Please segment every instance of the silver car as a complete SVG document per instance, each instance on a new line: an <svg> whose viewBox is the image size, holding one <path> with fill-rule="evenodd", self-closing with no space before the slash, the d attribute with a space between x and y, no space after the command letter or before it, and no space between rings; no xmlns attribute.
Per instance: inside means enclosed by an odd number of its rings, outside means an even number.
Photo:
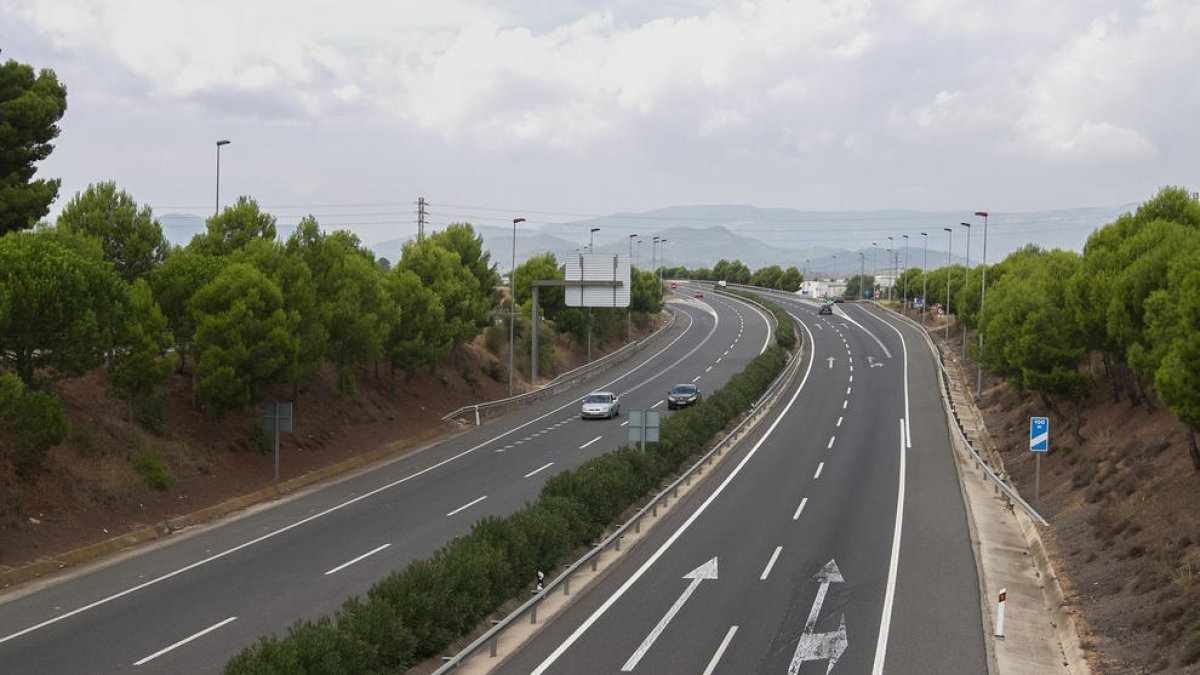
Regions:
<svg viewBox="0 0 1200 675"><path fill-rule="evenodd" d="M582 419L595 418L611 418L619 415L619 398L614 392L593 392L584 397L581 412Z"/></svg>

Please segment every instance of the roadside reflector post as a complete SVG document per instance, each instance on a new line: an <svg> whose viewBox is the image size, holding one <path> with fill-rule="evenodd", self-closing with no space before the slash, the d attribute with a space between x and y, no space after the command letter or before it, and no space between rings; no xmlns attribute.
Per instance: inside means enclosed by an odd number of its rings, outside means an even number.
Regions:
<svg viewBox="0 0 1200 675"><path fill-rule="evenodd" d="M1004 638L1004 616L1006 600L1006 588L1002 588L999 592L997 606L997 619L996 624L995 637L1000 638Z"/></svg>

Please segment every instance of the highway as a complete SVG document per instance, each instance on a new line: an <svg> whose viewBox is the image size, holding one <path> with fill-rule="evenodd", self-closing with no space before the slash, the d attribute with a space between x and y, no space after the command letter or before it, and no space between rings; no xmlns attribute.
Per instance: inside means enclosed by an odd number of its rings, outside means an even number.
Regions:
<svg viewBox="0 0 1200 675"><path fill-rule="evenodd" d="M636 409L665 409L664 396L672 384L692 381L708 392L720 387L773 340L766 314L741 301L717 296L698 300L683 295L670 305L679 317L672 329L626 362L563 395L522 408L484 426L450 436L419 453L384 463L211 525L188 529L156 543L71 571L9 589L0 594L0 673L214 673L233 655L265 633L282 633L294 620L327 614L389 573L426 556L485 516L511 513L535 497L546 478L625 443L627 412ZM590 390L613 390L621 397L621 418L597 421L579 419L579 399Z"/></svg>
<svg viewBox="0 0 1200 675"><path fill-rule="evenodd" d="M507 673L884 673L987 673L978 579L968 526L934 375L934 361L918 331L866 307L839 303L834 316L818 316L814 303L771 296L801 321L810 350L801 381L780 406L708 479L615 566L496 670Z"/></svg>

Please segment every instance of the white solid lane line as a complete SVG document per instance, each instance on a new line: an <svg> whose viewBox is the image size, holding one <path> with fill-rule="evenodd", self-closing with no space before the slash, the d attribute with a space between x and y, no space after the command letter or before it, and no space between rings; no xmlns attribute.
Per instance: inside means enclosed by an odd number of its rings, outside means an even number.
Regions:
<svg viewBox="0 0 1200 675"><path fill-rule="evenodd" d="M171 645L134 663L133 666L140 666L160 656L203 636L224 626L236 620L238 617L234 616L228 618Z"/></svg>
<svg viewBox="0 0 1200 675"><path fill-rule="evenodd" d="M585 443L579 447L580 450L584 449L602 439L602 436L598 436Z"/></svg>
<svg viewBox="0 0 1200 675"><path fill-rule="evenodd" d="M453 516L465 510L486 499L487 498L486 494L446 514L447 517Z"/></svg>
<svg viewBox="0 0 1200 675"><path fill-rule="evenodd" d="M824 463L825 462L820 462L814 475L814 480L819 479L821 473L823 469Z"/></svg>
<svg viewBox="0 0 1200 675"><path fill-rule="evenodd" d="M807 503L808 499L807 497L801 499L801 501L793 516L793 520L798 520L803 510Z"/></svg>
<svg viewBox="0 0 1200 675"><path fill-rule="evenodd" d="M529 478L534 475L552 466L553 466L554 462L550 462L528 473L523 476L525 478Z"/></svg>
<svg viewBox="0 0 1200 675"><path fill-rule="evenodd" d="M326 576L331 575L364 559L389 547L392 544L388 543L380 546L347 562L340 565L324 573Z"/></svg>
<svg viewBox="0 0 1200 675"><path fill-rule="evenodd" d="M768 577L782 550L782 546L777 546L775 550L760 576L760 580L766 580Z"/></svg>
<svg viewBox="0 0 1200 675"><path fill-rule="evenodd" d="M878 634L872 675L882 675L886 656L887 644L890 627L901 541L905 491L906 461L906 430L905 419L900 419L900 426L898 494L888 577L885 589L884 603L881 613L881 622Z"/></svg>

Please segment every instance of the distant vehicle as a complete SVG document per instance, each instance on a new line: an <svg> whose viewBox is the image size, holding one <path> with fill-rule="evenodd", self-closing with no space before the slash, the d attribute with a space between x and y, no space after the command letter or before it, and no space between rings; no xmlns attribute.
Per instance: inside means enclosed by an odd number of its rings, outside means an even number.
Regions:
<svg viewBox="0 0 1200 675"><path fill-rule="evenodd" d="M670 288L673 290L677 288L677 283L675 282L671 282L670 284Z"/></svg>
<svg viewBox="0 0 1200 675"><path fill-rule="evenodd" d="M669 392L667 398L668 409L672 410L693 405L697 403L701 400L701 394L697 386L693 384L676 384Z"/></svg>
<svg viewBox="0 0 1200 675"><path fill-rule="evenodd" d="M619 398L614 392L597 392L589 393L583 400L581 411L581 418L585 419L592 418L603 418L610 419L619 415Z"/></svg>
<svg viewBox="0 0 1200 675"><path fill-rule="evenodd" d="M701 291L696 291L692 294L694 298L703 298L705 294Z"/></svg>
<svg viewBox="0 0 1200 675"><path fill-rule="evenodd" d="M820 315L833 315L833 305L830 301L822 304L819 308L818 313Z"/></svg>
<svg viewBox="0 0 1200 675"><path fill-rule="evenodd" d="M725 287L728 285L727 284L726 280L719 280L716 284L720 287Z"/></svg>
<svg viewBox="0 0 1200 675"><path fill-rule="evenodd" d="M844 297L843 295L835 295L833 302L838 303L843 303L845 302Z"/></svg>

